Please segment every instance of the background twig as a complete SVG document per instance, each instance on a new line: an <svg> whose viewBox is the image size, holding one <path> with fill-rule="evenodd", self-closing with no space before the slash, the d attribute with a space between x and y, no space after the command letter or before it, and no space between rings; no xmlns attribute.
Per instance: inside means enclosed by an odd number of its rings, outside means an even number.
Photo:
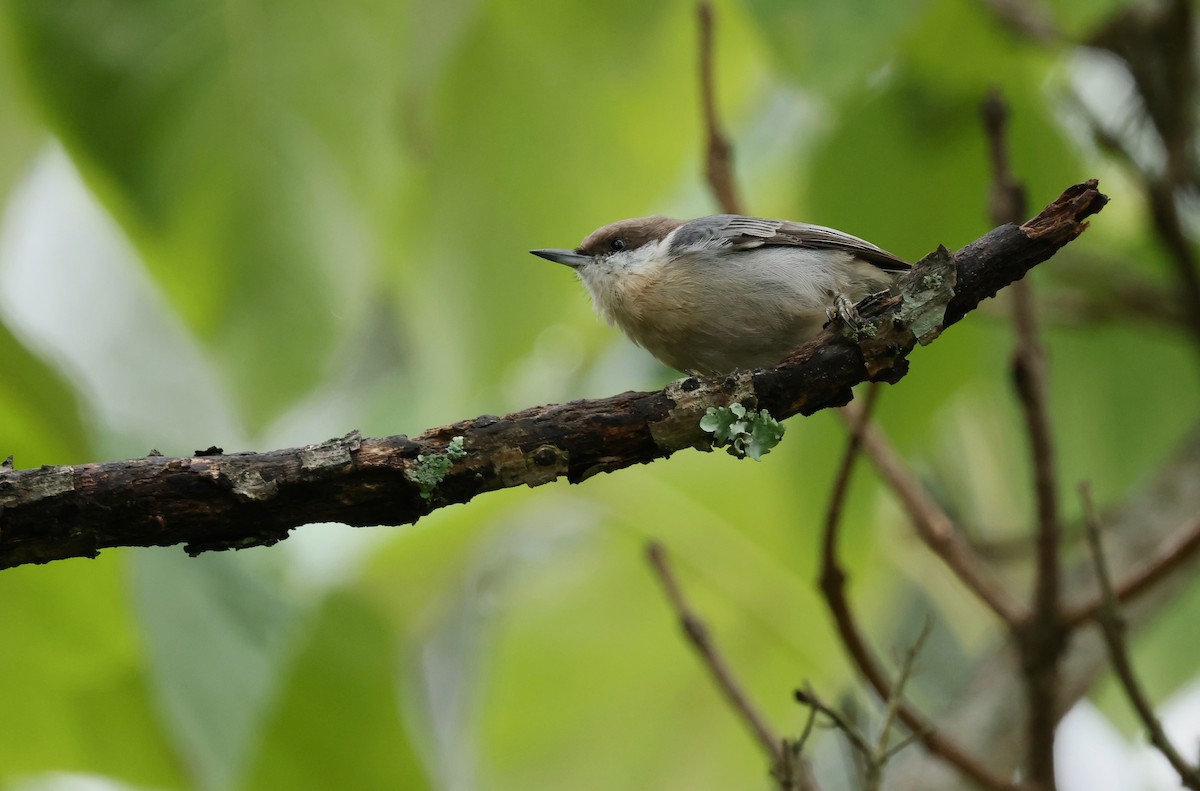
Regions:
<svg viewBox="0 0 1200 791"><path fill-rule="evenodd" d="M1059 620L1061 534L1057 496L1056 467L1047 395L1045 351L1039 341L1032 289L1024 279L1012 288L1013 316L1017 339L1013 362L1013 376L1026 426L1034 472L1034 487L1037 504L1034 589L1029 616L1015 631L1026 681L1028 744L1028 780L1041 790L1055 788L1054 735L1058 720L1057 707L1059 665L1068 633ZM992 89L982 107L993 175L993 186L990 210L994 222L1010 222L1023 214L1024 188L1012 175L1007 146L1007 106L998 90Z"/></svg>
<svg viewBox="0 0 1200 791"><path fill-rule="evenodd" d="M1197 164L1195 106L1197 93L1197 61L1194 12L1192 0L1168 0L1158 4L1135 5L1120 11L1094 35L1091 43L1112 52L1124 61L1138 89L1140 106L1159 137L1166 161L1153 167L1139 162L1121 138L1087 114L1098 143L1124 160L1142 181L1152 224L1175 270L1177 290L1196 343L1200 345L1200 268L1179 207L1181 197L1195 197L1200 185L1200 168Z"/></svg>
<svg viewBox="0 0 1200 791"><path fill-rule="evenodd" d="M700 88L706 137L706 175L711 190L722 212L732 214L743 214L742 205L737 194L732 163L732 148L720 125L716 95L714 70L713 11L710 3L706 0L697 5L699 29L699 58Z"/></svg>
<svg viewBox="0 0 1200 791"><path fill-rule="evenodd" d="M1129 602L1151 589L1181 566L1194 559L1200 547L1200 521L1196 521L1184 531L1170 537L1148 562L1127 575L1113 586L1113 592L1118 602L1122 604ZM1063 616L1064 627L1076 628L1090 621L1104 605L1104 597L1102 592L1091 599L1067 610Z"/></svg>
<svg viewBox="0 0 1200 791"><path fill-rule="evenodd" d="M967 752L937 731L933 726L918 714L900 697L868 647L845 595L847 575L840 565L837 555L837 542L843 502L848 492L850 477L863 440L863 432L875 402L875 389L868 392L852 426L849 440L837 474L825 520L820 585L844 647L859 670L881 699L894 707L896 717L915 733L926 748L980 786L993 791L1016 789L1014 785L994 774Z"/></svg>
<svg viewBox="0 0 1200 791"><path fill-rule="evenodd" d="M1167 736L1133 668L1125 640L1125 626L1111 582L1100 539L1099 526L1088 485L1084 482L1080 487L1080 494L1084 504L1086 534L1103 603L1095 616L1101 628L1117 678L1147 731L1150 741L1163 755L1179 775L1182 784L1188 788L1200 791L1200 769L1188 763L1176 749Z"/></svg>
<svg viewBox="0 0 1200 791"><path fill-rule="evenodd" d="M992 772L1007 773L1024 760L1027 744L1024 678L1011 641L1001 641L972 660L961 684L935 715L938 728L954 735L955 741L979 756ZM1106 524L1106 557L1119 578L1141 567L1179 534L1180 526L1194 523L1200 510L1200 427L1190 432L1180 450L1164 459L1153 476L1114 507ZM1065 651L1060 673L1058 707L1060 714L1087 696L1110 671L1106 648L1097 628L1076 629ZM964 784L959 774L923 751L906 751L889 766L888 782L893 788L926 791L963 791ZM1179 564L1138 596L1124 612L1132 630L1151 623L1190 589L1195 580L1191 565ZM1077 600L1092 599L1095 589L1095 572L1085 550L1080 557L1073 557L1063 577L1066 590Z"/></svg>
<svg viewBox="0 0 1200 791"><path fill-rule="evenodd" d="M717 686L771 760L776 773L785 765L783 743L751 701L735 677L728 663L720 653L710 635L708 628L687 602L669 561L664 547L658 541L647 544L647 556L652 568L662 584L668 600L678 618L686 636ZM791 765L795 760L788 758L786 763Z"/></svg>
<svg viewBox="0 0 1200 791"><path fill-rule="evenodd" d="M980 555L963 536L932 494L906 464L881 427L870 420L860 431L861 448L905 510L922 542L934 552L971 592L987 605L1005 624L1012 627L1023 617L1023 613L996 578ZM855 423L861 414L861 408L852 403L840 411L847 424Z"/></svg>

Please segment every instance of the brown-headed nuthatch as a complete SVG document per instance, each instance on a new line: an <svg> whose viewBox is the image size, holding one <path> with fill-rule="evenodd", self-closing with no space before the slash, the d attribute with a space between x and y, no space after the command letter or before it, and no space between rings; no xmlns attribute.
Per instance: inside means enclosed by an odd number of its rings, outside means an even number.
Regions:
<svg viewBox="0 0 1200 791"><path fill-rule="evenodd" d="M721 374L776 364L821 329L835 305L844 300L855 302L874 292L887 289L897 274L909 268L909 263L861 239L830 228L796 222L731 215L715 215L685 222L660 216L624 220L596 229L575 250L545 249L531 251L534 255L572 267L590 292L596 311L665 364L688 373Z"/></svg>

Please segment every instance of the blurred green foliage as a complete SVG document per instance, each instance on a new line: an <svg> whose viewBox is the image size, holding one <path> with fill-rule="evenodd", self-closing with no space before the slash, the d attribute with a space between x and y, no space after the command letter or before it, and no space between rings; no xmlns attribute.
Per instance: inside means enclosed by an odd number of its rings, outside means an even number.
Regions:
<svg viewBox="0 0 1200 791"><path fill-rule="evenodd" d="M453 419L661 384L672 376L597 320L570 274L527 256L530 247L571 246L596 225L626 216L713 211L702 183L694 10L690 2L562 4L491 0L356 0L349 2L230 0L0 0L0 366L0 451L23 467L146 453L148 442L171 455L218 443L231 450L313 442L357 428L369 434L413 433ZM853 685L815 590L817 531L844 433L826 414L790 421L788 437L761 465L698 452L583 483L493 494L406 528L307 527L282 546L190 561L177 549L104 552L101 558L0 572L0 787L56 770L100 774L137 788L737 788L763 782L763 761L685 646L641 558L645 538L658 537L677 555L687 589L757 700L782 732L798 733L804 719L788 692L806 678L828 693ZM717 59L721 102L735 143L749 209L841 227L913 260L941 243L957 247L987 230L988 171L978 103L994 84L1012 104L1012 164L1038 207L1072 183L1097 175L1115 199L1070 256L1103 246L1137 274L1160 280L1166 267L1142 228L1140 195L1062 121L1074 47L1029 42L999 23L981 2L729 0L718 4ZM973 530L995 536L1018 534L1029 526L1028 464L1006 381L1011 332L998 313L974 316L913 357L911 375L882 394L881 419ZM1180 335L1127 322L1083 329L1052 324L1047 336L1064 483L1088 477L1109 503L1145 478L1195 419L1194 353ZM880 647L903 648L926 606L945 618L922 665L936 678L989 639L960 590L922 569L905 522L868 473L847 506L845 552L853 597ZM40 300L76 286L44 235L73 241L76 260L103 283L78 311L54 313ZM1170 630L1157 630L1138 646L1170 691L1196 670ZM1119 4L1075 1L1055 5L1063 29L1081 36ZM54 201L78 179L115 225L96 228ZM121 327L100 319L119 295L150 306ZM1052 263L1033 276L1040 289L1059 286ZM97 388L98 372L115 373L128 390ZM209 399L184 406L163 383ZM72 167L51 168L60 145ZM135 396L138 414L113 418ZM173 435L147 435L165 419Z"/></svg>

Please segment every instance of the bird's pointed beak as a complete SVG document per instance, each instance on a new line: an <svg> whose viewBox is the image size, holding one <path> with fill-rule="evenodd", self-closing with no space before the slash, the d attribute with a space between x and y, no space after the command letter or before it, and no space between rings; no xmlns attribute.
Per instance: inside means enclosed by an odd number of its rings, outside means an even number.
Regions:
<svg viewBox="0 0 1200 791"><path fill-rule="evenodd" d="M577 268L591 261L590 257L579 253L573 250L561 249L540 249L530 251L533 255L574 268Z"/></svg>

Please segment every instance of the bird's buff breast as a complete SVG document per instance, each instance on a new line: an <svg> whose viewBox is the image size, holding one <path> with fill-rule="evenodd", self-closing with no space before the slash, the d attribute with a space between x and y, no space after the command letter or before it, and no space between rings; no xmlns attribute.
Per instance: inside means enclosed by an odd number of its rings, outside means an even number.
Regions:
<svg viewBox="0 0 1200 791"><path fill-rule="evenodd" d="M817 293L801 294L779 282L760 282L744 277L722 277L720 272L659 266L645 270L585 279L597 311L634 341L666 364L680 371L714 374L769 365L779 362L787 353L820 330L825 320L825 302Z"/></svg>

